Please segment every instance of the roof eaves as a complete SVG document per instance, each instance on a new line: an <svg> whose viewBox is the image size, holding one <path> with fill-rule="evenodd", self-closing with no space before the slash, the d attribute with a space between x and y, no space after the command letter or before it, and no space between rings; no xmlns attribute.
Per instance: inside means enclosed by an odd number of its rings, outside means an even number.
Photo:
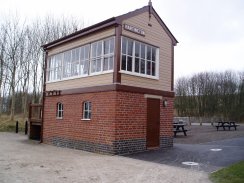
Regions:
<svg viewBox="0 0 244 183"><path fill-rule="evenodd" d="M119 16L111 18L93 25L83 29L56 40L46 44L42 45L43 49L46 50L50 48L64 43L78 38L102 29L110 26L115 25L122 24L123 20L127 19L142 13L149 11L149 6L145 6L143 7ZM176 45L178 42L174 36L166 25L157 13L153 7L152 8L152 12L155 17L162 27L164 29L171 39L174 45Z"/></svg>

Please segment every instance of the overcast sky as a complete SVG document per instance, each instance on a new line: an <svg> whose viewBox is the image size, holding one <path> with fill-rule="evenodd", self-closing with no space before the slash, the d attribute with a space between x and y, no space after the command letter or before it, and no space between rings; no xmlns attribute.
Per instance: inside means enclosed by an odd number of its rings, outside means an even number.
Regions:
<svg viewBox="0 0 244 183"><path fill-rule="evenodd" d="M175 48L175 77L187 76L202 71L222 71L227 70L244 71L244 0L152 0L153 6L159 15L180 43ZM91 25L100 21L132 11L148 4L148 0L60 0L0 0L0 20L5 16L11 12L16 12L22 17L32 18L45 16L47 14L58 17L62 15L68 16L72 16L85 22L86 25Z"/></svg>

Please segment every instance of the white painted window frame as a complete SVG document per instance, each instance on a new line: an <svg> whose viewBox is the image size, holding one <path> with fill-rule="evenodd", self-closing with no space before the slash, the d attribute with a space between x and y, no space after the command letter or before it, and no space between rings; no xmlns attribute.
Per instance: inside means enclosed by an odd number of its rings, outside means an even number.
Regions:
<svg viewBox="0 0 244 183"><path fill-rule="evenodd" d="M107 73L113 72L113 66L111 70L105 70L105 71L103 70L104 62L104 58L108 58L113 57L113 63L114 65L114 60L115 44L115 39L114 37L110 37L106 39L105 39L92 43L91 44L91 49L90 47L91 52L89 53L91 53L90 60L90 73L91 77L93 75L97 75ZM97 44L98 42L102 42L102 52L101 56L92 57L92 50L93 50L92 48L93 44ZM104 44L106 40L112 40L113 42L114 50L113 48L113 53L105 54L104 53ZM100 71L92 72L92 61L95 59L101 59L101 69ZM110 43L109 45L109 50L110 48Z"/></svg>
<svg viewBox="0 0 244 183"><path fill-rule="evenodd" d="M131 38L125 37L127 36L122 36L121 39L121 50L120 67L120 73L122 73L127 74L135 76L148 78L153 79L159 79L159 48L155 46L147 44L143 42L138 41ZM141 46L142 44L145 45L145 74L140 73L141 65L141 61L139 61L140 65L139 66L139 73L135 72L135 58L137 58L141 59L140 54L139 57L135 57L135 42L139 43L140 45L140 53L141 51ZM155 76L147 74L147 61L148 63L146 52L147 54L147 48L148 46L153 47L156 49L155 68ZM133 41L133 45L132 62L132 71L127 71L127 56L131 56L129 55L128 54L128 39L132 40ZM126 70L122 70L122 57L123 55L126 56ZM122 52L123 42L123 38L127 39L126 44L126 54L123 54ZM151 69L152 67L152 62L153 62L151 57L150 64L151 62Z"/></svg>
<svg viewBox="0 0 244 183"><path fill-rule="evenodd" d="M91 107L92 108L91 102L90 101L87 101L83 102L83 116L82 120L91 120L92 111ZM85 116L86 112L88 113L88 117ZM88 108L86 110L86 103L87 105Z"/></svg>
<svg viewBox="0 0 244 183"><path fill-rule="evenodd" d="M48 66L46 73L47 79L47 83L57 82L60 81L69 80L73 79L86 77L103 74L110 73L114 72L113 71L114 60L115 50L115 37L113 36L106 38L98 41L83 45L79 47L74 48L70 50L53 55L49 57ZM72 58L72 54L74 49L79 49L79 71L78 75L72 75L72 71L70 77L63 77L65 66L64 62L64 53L70 51L71 51L71 70L72 68ZM97 58L99 57L92 57L92 44L96 43L98 42L102 42L102 54L103 55L99 56L100 59L101 57L101 70L97 72L91 72L91 68L92 64L91 64L93 59L99 59ZM52 59L55 59L54 61L56 65L56 60L55 57L60 54L61 54L61 58L60 79L55 78L50 80L50 73L53 72L55 73L55 69L57 69L60 67L57 67L51 68L52 61L53 63ZM113 59L112 68L104 71L103 70L104 58L105 58ZM110 40L109 47L109 51L113 40L113 52L108 54L104 54L104 43L106 40ZM88 59L81 60L81 49L82 47L86 48L89 47L88 52ZM87 74L81 73L81 62L88 62L88 67ZM110 64L109 67L110 68Z"/></svg>
<svg viewBox="0 0 244 183"><path fill-rule="evenodd" d="M61 102L58 102L57 105L56 118L59 119L63 119L63 114L64 110L63 105Z"/></svg>

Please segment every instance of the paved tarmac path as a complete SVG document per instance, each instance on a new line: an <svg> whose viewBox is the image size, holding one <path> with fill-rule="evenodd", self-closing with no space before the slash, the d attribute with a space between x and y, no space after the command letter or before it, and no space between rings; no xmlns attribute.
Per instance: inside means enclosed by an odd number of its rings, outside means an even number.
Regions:
<svg viewBox="0 0 244 183"><path fill-rule="evenodd" d="M148 161L166 165L170 165L172 166L185 168L200 171L204 171L210 173L237 162L244 160L244 137L239 137L241 138L237 138L221 140L206 143L198 144L174 144L174 148L167 150L158 150L129 155L129 157L136 159ZM182 162L193 162L199 164L190 166L182 164Z"/></svg>

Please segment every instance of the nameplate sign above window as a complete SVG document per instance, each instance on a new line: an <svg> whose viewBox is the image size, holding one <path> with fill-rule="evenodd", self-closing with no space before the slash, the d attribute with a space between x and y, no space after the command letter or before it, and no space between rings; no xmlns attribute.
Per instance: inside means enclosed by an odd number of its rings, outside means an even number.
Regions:
<svg viewBox="0 0 244 183"><path fill-rule="evenodd" d="M134 33L138 34L142 36L145 36L145 31L142 29L132 26L133 25L124 24L124 29Z"/></svg>

